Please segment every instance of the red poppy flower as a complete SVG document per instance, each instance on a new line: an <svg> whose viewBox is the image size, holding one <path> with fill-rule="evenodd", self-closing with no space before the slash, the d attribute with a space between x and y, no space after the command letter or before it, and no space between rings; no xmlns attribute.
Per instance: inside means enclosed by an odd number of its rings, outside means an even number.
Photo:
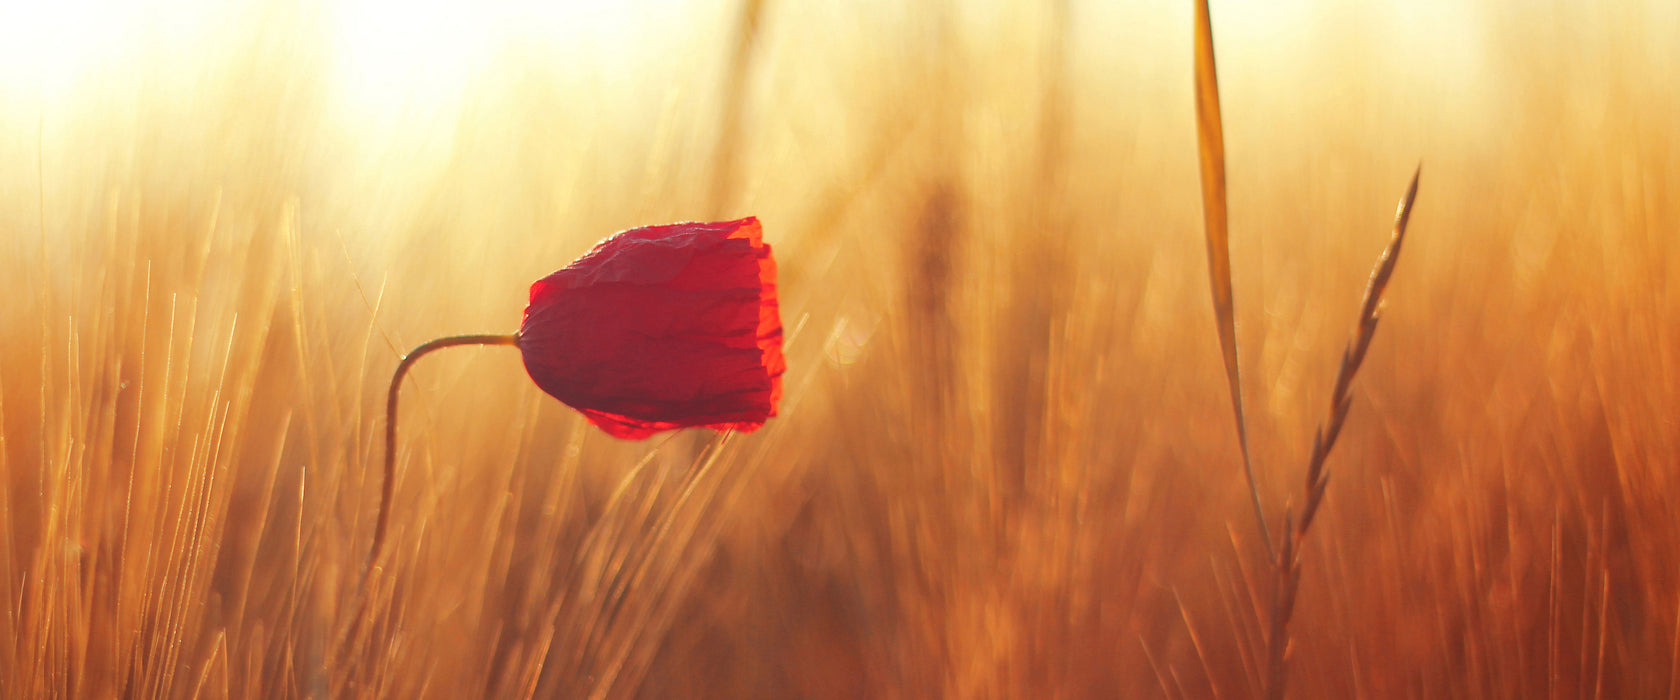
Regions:
<svg viewBox="0 0 1680 700"><path fill-rule="evenodd" d="M752 431L776 414L785 364L777 298L775 263L755 217L720 223L687 223L631 229L607 238L581 259L533 284L522 327L516 335L474 334L437 338L417 346L399 361L387 394L386 446L380 504L369 562L370 572L382 552L394 489L399 389L406 374L418 359L441 348L468 345L517 345L530 375L541 389L582 412L603 431L620 438L641 439L663 430L691 427Z"/></svg>
<svg viewBox="0 0 1680 700"><path fill-rule="evenodd" d="M598 427L617 438L640 439L661 431L690 426L752 431L776 414L785 364L776 290L776 267L756 217L717 223L686 223L630 229L609 237L576 262L534 283L517 342L529 374L541 389L585 414Z"/></svg>

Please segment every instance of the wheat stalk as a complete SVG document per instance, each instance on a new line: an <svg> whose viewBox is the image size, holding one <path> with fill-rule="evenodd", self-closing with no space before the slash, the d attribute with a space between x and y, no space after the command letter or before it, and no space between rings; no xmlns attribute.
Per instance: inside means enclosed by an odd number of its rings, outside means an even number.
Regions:
<svg viewBox="0 0 1680 700"><path fill-rule="evenodd" d="M1344 351L1331 396L1329 415L1316 432L1305 481L1306 498L1298 521L1290 508L1286 507L1283 533L1276 562L1277 582L1272 602L1270 631L1268 637L1268 675L1266 683L1266 697L1276 700L1283 697L1287 679L1287 662L1290 650L1288 630L1301 577L1301 551L1304 540L1324 499L1329 473L1325 468L1326 458L1336 443L1351 405L1350 388L1374 337L1380 316L1383 295L1392 276L1405 235L1418 185L1420 168L1415 171L1406 192L1398 205L1392 239L1378 261L1365 291L1354 336Z"/></svg>

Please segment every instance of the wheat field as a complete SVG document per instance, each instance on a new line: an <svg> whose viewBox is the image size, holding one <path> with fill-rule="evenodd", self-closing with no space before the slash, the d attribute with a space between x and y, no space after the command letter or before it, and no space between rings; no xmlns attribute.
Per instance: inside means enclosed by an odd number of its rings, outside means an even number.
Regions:
<svg viewBox="0 0 1680 700"><path fill-rule="evenodd" d="M548 19L422 3L369 18L359 4L271 2L149 3L120 16L5 22L0 119L0 697L177 698L1244 698L1263 692L1272 579L1244 480L1208 287L1198 176L1189 2L640 2L621 16ZM1334 474L1306 547L1288 665L1291 698L1667 698L1680 692L1680 9L1655 0L1592 8L1566 3L1213 2L1228 163L1237 334L1259 497L1274 520L1299 494L1364 286L1413 167L1425 170L1409 235L1329 469ZM535 388L509 348L454 349L418 364L406 388L389 557L363 580L378 499L386 383L402 352L437 335L515 331L529 285L620 228L757 215L779 260L789 369L781 415L751 435L688 433L617 442ZM346 16L374 29L345 35Z"/></svg>

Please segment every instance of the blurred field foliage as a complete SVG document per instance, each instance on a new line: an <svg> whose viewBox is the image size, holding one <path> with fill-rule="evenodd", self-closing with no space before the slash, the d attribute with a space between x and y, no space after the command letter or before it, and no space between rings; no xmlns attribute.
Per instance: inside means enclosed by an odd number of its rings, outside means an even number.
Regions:
<svg viewBox="0 0 1680 700"><path fill-rule="evenodd" d="M1264 665L1265 555L1248 508L1208 295L1197 182L1188 2L645 2L596 33L567 35L510 9L475 11L422 4L342 30L356 10L276 1L148 12L86 28L101 50L63 82L13 47L0 94L0 694L9 697L971 698L1244 697L1257 693ZM1298 487L1364 283L1414 163L1425 169L1411 234L1332 465L1335 475L1307 551L1289 683L1295 697L1673 697L1680 689L1680 10L1672 3L1214 2L1229 165L1238 331L1261 496L1275 514ZM354 603L375 514L385 383L401 352L433 336L515 330L528 284L623 227L757 214L780 261L790 370L782 415L755 434L615 442L536 390L509 349L453 350L418 366L408 387L390 561L365 607Z"/></svg>

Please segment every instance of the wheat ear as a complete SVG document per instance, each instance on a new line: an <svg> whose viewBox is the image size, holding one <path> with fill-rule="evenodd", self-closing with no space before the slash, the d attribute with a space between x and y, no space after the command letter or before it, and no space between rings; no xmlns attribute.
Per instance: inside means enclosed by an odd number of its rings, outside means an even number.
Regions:
<svg viewBox="0 0 1680 700"><path fill-rule="evenodd" d="M1380 317L1383 295L1392 276L1404 240L1408 222L1417 191L1420 166L1398 206L1392 239L1377 263L1365 291L1354 336L1344 351L1331 396L1328 418L1319 427L1315 436L1305 481L1305 500L1298 521L1291 508L1286 507L1276 563L1277 581L1273 596L1268 644L1268 675L1265 687L1267 699L1282 700L1287 680L1287 665L1290 649L1288 630L1301 577L1301 551L1304 540L1324 498L1329 477L1325 462L1341 431L1351 404L1350 388L1374 337Z"/></svg>

